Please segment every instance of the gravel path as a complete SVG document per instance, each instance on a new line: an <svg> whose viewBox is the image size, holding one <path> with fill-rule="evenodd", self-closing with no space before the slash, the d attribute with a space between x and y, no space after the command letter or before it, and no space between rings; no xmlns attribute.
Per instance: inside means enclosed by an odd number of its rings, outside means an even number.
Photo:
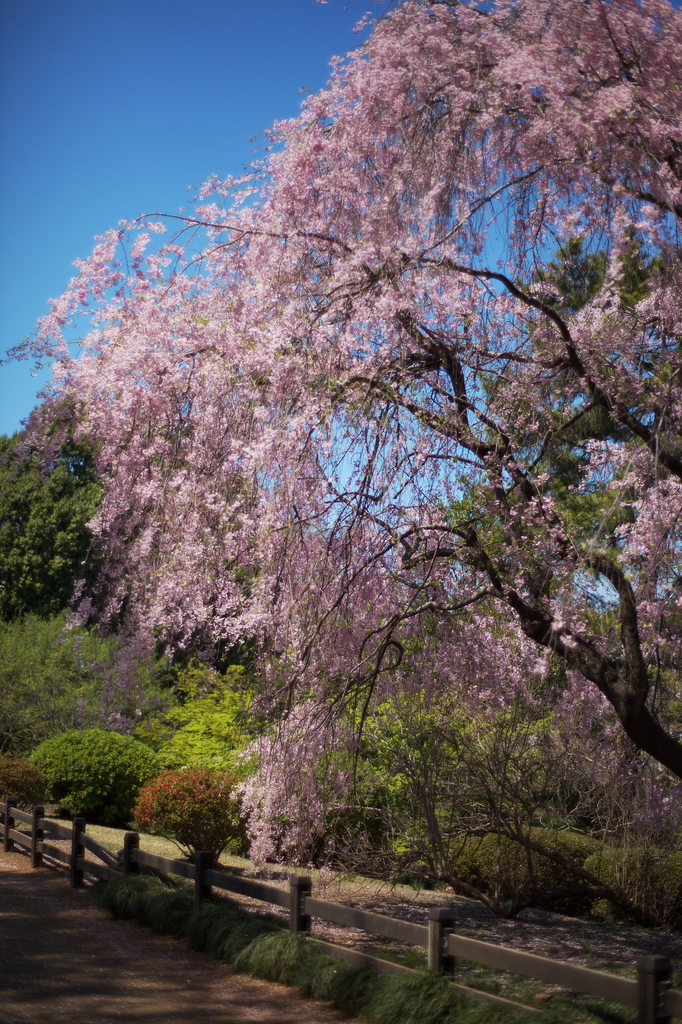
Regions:
<svg viewBox="0 0 682 1024"><path fill-rule="evenodd" d="M129 921L114 921L98 909L86 892L71 889L61 873L45 869L31 870L25 855L0 853L0 1024L173 1024L240 1024L248 1022L267 1024L348 1024L348 1019L324 1004L302 999L295 990L238 975L226 965L191 952L179 940L154 936L149 930Z"/></svg>

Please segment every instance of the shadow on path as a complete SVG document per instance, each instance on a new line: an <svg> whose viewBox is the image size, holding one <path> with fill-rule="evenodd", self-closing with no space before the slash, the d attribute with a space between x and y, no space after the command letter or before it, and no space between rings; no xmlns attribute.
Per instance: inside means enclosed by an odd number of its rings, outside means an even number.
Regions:
<svg viewBox="0 0 682 1024"><path fill-rule="evenodd" d="M31 870L24 855L0 853L0 1024L166 1024L237 1024L258 1021L264 1024L348 1024L348 1019L325 1005L302 999L294 990L236 974L228 966L189 951L178 939L157 937L134 922L113 921L96 907L86 892L71 889L62 874L46 869Z"/></svg>

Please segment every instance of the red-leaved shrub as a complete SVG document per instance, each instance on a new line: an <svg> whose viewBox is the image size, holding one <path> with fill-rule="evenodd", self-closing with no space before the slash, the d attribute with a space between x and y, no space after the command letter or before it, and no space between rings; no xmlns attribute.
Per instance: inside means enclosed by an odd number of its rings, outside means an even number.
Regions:
<svg viewBox="0 0 682 1024"><path fill-rule="evenodd" d="M19 808L27 809L43 801L45 794L45 781L39 770L24 760L10 757L2 756L0 760L0 799L4 800L8 795L16 798Z"/></svg>
<svg viewBox="0 0 682 1024"><path fill-rule="evenodd" d="M238 800L232 794L238 780L231 774L204 767L165 771L141 789L134 810L135 827L140 831L172 839L186 854L191 855L200 850L209 850L216 859L228 844L235 852L243 850L245 833Z"/></svg>

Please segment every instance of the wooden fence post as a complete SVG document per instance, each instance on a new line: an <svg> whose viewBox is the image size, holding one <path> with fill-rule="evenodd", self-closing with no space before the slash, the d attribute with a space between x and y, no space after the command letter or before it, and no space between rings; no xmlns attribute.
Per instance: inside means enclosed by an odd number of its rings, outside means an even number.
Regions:
<svg viewBox="0 0 682 1024"><path fill-rule="evenodd" d="M85 848L83 844L81 836L86 831L86 822L84 818L80 817L73 818L72 827L71 864L71 874L70 878L72 887L82 887L84 878L84 871L78 867L78 859L85 856Z"/></svg>
<svg viewBox="0 0 682 1024"><path fill-rule="evenodd" d="M43 857L42 852L38 848L38 844L43 842L44 832L43 828L38 826L38 821L44 817L45 811L44 806L38 805L33 807L32 813L31 834L31 864L32 868L38 868L42 866Z"/></svg>
<svg viewBox="0 0 682 1024"><path fill-rule="evenodd" d="M194 900L194 910L197 911L205 900L210 899L212 894L212 886L206 880L206 871L212 867L213 863L213 854L209 851L197 851L195 854L195 877Z"/></svg>
<svg viewBox="0 0 682 1024"><path fill-rule="evenodd" d="M666 1009L666 994L671 982L671 967L669 959L663 956L652 955L641 958L637 963L638 979L638 1024L665 1024L672 1019Z"/></svg>
<svg viewBox="0 0 682 1024"><path fill-rule="evenodd" d="M133 858L133 850L139 849L139 834L135 832L127 832L124 836L123 863L123 871L124 875L139 872L139 864Z"/></svg>
<svg viewBox="0 0 682 1024"><path fill-rule="evenodd" d="M448 930L454 926L455 920L454 909L446 907L433 907L429 909L428 922L428 944L427 948L428 970L440 973L444 970L450 972L454 971L454 958L448 955Z"/></svg>
<svg viewBox="0 0 682 1024"><path fill-rule="evenodd" d="M294 874L289 877L290 893L290 931L293 935L298 932L308 932L311 928L311 919L305 912L304 905L305 898L312 892L312 883L309 876L299 876Z"/></svg>
<svg viewBox="0 0 682 1024"><path fill-rule="evenodd" d="M6 796L4 807L4 852L12 852L13 848L13 842L9 836L9 832L11 825L11 809L17 805L16 797Z"/></svg>

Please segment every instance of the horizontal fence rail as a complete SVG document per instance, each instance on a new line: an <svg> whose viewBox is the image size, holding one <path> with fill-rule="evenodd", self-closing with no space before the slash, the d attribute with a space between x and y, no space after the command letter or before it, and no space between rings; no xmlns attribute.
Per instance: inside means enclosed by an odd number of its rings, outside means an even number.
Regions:
<svg viewBox="0 0 682 1024"><path fill-rule="evenodd" d="M30 834L24 831L18 831L13 828L9 828L8 832L10 840L13 844L18 843L25 846L30 846Z"/></svg>
<svg viewBox="0 0 682 1024"><path fill-rule="evenodd" d="M378 958L344 946L340 946L324 940L313 938L307 940L325 954L343 959L355 966L362 966L367 965L376 967ZM389 973L407 975L414 974L413 969L391 961L380 960L382 973Z"/></svg>
<svg viewBox="0 0 682 1024"><path fill-rule="evenodd" d="M32 824L32 814L29 812L22 811L16 808L13 809L12 815L15 821L19 821L26 824Z"/></svg>
<svg viewBox="0 0 682 1024"><path fill-rule="evenodd" d="M291 874L287 889L265 882L233 875L213 867L211 854L200 850L193 862L160 856L140 850L138 833L125 833L123 852L117 856L86 833L85 819L77 818L69 825L45 819L43 807L35 807L31 813L16 808L16 799L7 796L2 807L4 850L28 853L34 867L40 866L45 855L68 867L72 886L82 886L85 873L110 881L120 879L144 867L175 874L194 882L195 908L211 896L213 887L288 910L290 932L310 932L312 919L319 919L425 949L429 970L452 974L458 958L638 1009L638 1024L665 1024L672 1016L682 1019L682 990L671 988L671 968L667 957L645 956L637 963L637 981L459 935L454 931L455 919L453 908L431 908L427 925L421 925L312 897L310 877ZM323 952L356 965L371 965L381 972L400 974L411 973L411 968L311 936L308 941ZM454 989L472 999L481 1000L534 1015L537 1009L451 981ZM55 837L71 841L68 851L45 840ZM30 831L13 828L16 823L32 826ZM88 850L98 861L85 858Z"/></svg>
<svg viewBox="0 0 682 1024"><path fill-rule="evenodd" d="M94 875L105 880L110 881L116 880L124 877L122 873L109 867L105 864L98 864L84 858L78 858L78 866L80 870Z"/></svg>
<svg viewBox="0 0 682 1024"><path fill-rule="evenodd" d="M208 883L217 888L273 905L279 906L285 909L290 909L291 897L289 890L284 890L276 886L250 879L229 875L222 871L210 869L205 873Z"/></svg>
<svg viewBox="0 0 682 1024"><path fill-rule="evenodd" d="M61 862L70 867L71 863L71 855L65 851L48 843L43 842L39 844L40 851L43 855L47 855Z"/></svg>
<svg viewBox="0 0 682 1024"><path fill-rule="evenodd" d="M195 865L191 863L148 853L137 848L133 853L133 859L137 864L161 871L176 874L191 880L195 880Z"/></svg>
<svg viewBox="0 0 682 1024"><path fill-rule="evenodd" d="M488 966L553 984L630 1006L637 1006L637 982L632 980L571 964L558 962L552 959L477 940L451 934L448 938L448 950L451 955L484 964Z"/></svg>
<svg viewBox="0 0 682 1024"><path fill-rule="evenodd" d="M43 818L40 823L46 833L49 832L56 836L70 840L72 835L72 828L61 823L46 819Z"/></svg>
<svg viewBox="0 0 682 1024"><path fill-rule="evenodd" d="M329 902L307 896L305 900L305 913L310 916L319 918L329 922L366 931L376 935L404 942L414 946L427 946L429 928L427 927L350 907Z"/></svg>

